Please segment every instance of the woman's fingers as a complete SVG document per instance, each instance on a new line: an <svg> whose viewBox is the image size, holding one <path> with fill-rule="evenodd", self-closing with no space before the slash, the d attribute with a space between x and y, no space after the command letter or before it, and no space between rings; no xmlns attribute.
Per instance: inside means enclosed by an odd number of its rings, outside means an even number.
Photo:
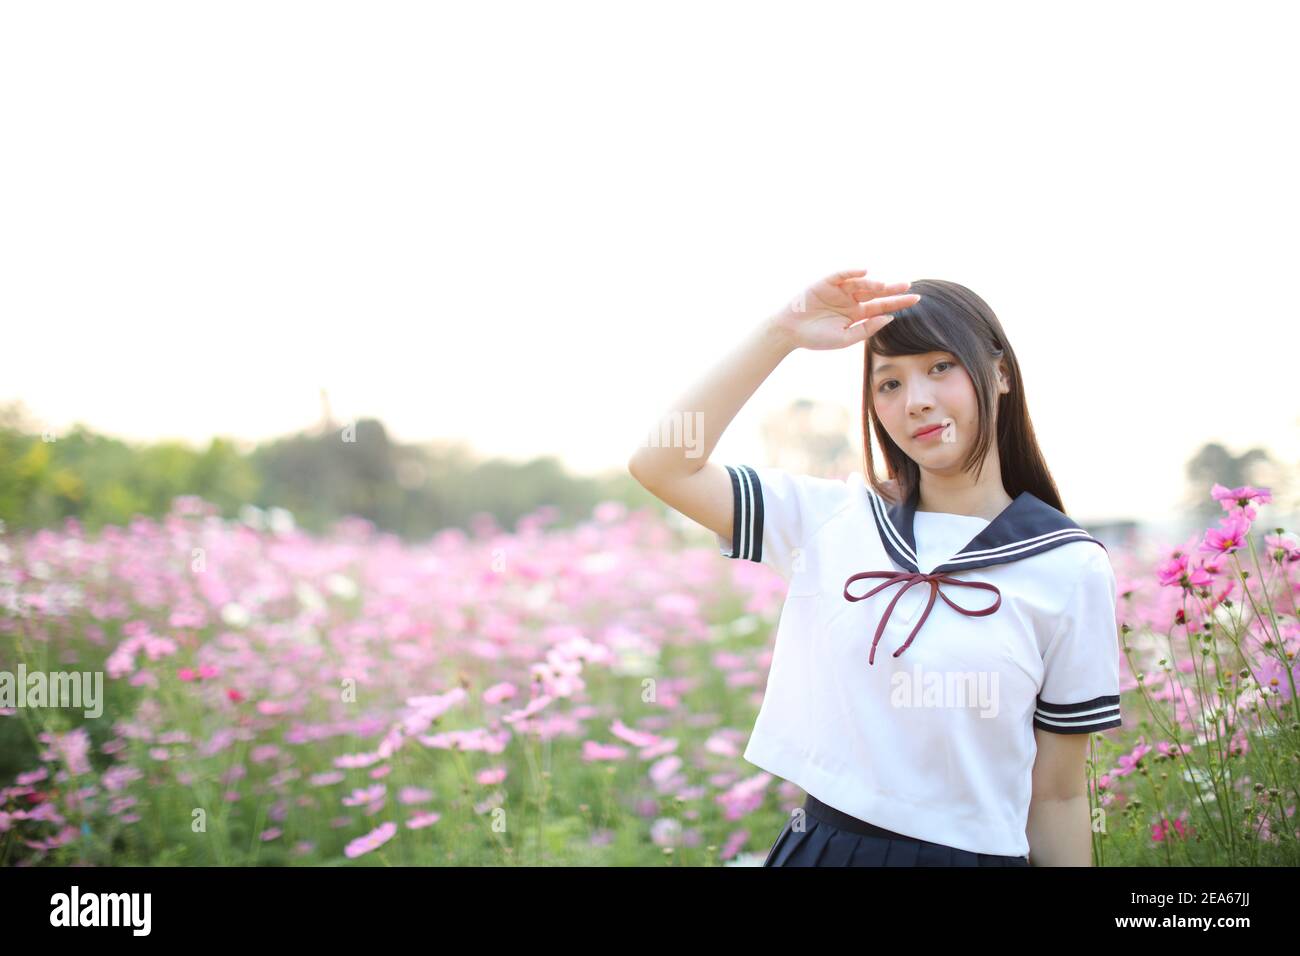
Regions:
<svg viewBox="0 0 1300 956"><path fill-rule="evenodd" d="M885 297L873 297L859 303L861 315L866 318L886 313L896 312L916 304L921 298L920 294L909 293L898 295L893 295Z"/></svg>
<svg viewBox="0 0 1300 956"><path fill-rule="evenodd" d="M868 318L847 327L844 334L850 344L865 341L881 330L895 318L891 313Z"/></svg>
<svg viewBox="0 0 1300 956"><path fill-rule="evenodd" d="M890 283L885 283L879 280L870 280L858 279L846 281L842 286L844 290L854 297L857 301L864 302L879 296L906 292L910 287L910 281L905 281Z"/></svg>

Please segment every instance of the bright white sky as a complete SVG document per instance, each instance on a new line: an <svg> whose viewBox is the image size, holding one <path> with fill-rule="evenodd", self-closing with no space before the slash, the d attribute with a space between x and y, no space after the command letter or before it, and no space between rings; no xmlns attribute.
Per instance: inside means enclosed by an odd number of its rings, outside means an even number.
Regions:
<svg viewBox="0 0 1300 956"><path fill-rule="evenodd" d="M1039 4L683 3L227 3L11 3L0 15L0 304L7 357L0 400L20 398L45 425L61 430L76 421L127 438L271 437L314 423L323 385L340 420L380 416L399 440L465 439L487 455L557 454L579 471L621 467L656 416L754 324L819 276L847 267L894 279L948 278L972 287L996 310L1020 357L1039 439L1072 515L1083 520L1166 514L1183 491L1183 463L1204 441L1265 446L1289 466L1300 464L1295 295L1298 154L1291 116L1300 77L1284 5L1091 4L1084 10ZM721 441L715 460L762 462L761 414L799 397L859 403L861 350L796 354L767 381Z"/></svg>

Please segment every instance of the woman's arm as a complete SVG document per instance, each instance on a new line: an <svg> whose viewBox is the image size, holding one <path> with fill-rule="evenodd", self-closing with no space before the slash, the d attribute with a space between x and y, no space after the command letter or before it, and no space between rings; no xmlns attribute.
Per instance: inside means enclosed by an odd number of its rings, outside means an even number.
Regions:
<svg viewBox="0 0 1300 956"><path fill-rule="evenodd" d="M911 282L886 283L863 278L865 269L837 273L815 283L787 306L753 328L723 360L678 399L643 438L628 462L628 470L643 487L681 513L727 538L732 533L732 487L723 467L709 465L709 459L720 438L737 413L784 358L797 348L836 349L864 341L893 319L892 312L915 304L921 296L905 293Z"/></svg>
<svg viewBox="0 0 1300 956"><path fill-rule="evenodd" d="M1032 774L1032 792L1027 821L1026 836L1030 846L1030 863L1034 866L1092 866L1090 808L1086 788L1085 758L1090 734L1060 734L1034 728L1037 752Z"/></svg>
<svg viewBox="0 0 1300 956"><path fill-rule="evenodd" d="M644 486L651 489L689 476L699 470L708 461L722 434L739 411L782 360L797 347L789 329L773 316L752 329L727 356L673 403L661 419L647 434L628 462L629 471Z"/></svg>

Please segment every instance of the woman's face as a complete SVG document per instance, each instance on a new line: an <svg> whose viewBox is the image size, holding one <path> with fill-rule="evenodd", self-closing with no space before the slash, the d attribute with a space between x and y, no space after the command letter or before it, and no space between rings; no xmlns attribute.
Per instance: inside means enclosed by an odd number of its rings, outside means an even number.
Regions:
<svg viewBox="0 0 1300 956"><path fill-rule="evenodd" d="M978 433L978 409L974 385L968 373L951 352L936 351L918 355L891 356L873 355L872 389L875 412L892 440L924 470L941 473L958 471ZM917 435L918 430L929 428L928 434Z"/></svg>

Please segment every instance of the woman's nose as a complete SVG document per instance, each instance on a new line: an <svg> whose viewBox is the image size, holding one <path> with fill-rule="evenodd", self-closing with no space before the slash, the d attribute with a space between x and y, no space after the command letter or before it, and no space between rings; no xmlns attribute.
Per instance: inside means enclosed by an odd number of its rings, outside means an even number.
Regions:
<svg viewBox="0 0 1300 956"><path fill-rule="evenodd" d="M908 397L907 409L910 414L919 415L923 415L929 413L933 407L933 402L930 395L928 393L914 393Z"/></svg>

